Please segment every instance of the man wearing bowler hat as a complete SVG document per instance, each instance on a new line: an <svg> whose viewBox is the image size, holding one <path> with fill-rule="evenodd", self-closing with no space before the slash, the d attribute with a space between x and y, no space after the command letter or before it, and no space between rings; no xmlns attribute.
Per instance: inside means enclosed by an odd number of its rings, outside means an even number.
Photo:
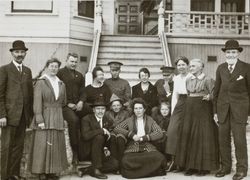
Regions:
<svg viewBox="0 0 250 180"><path fill-rule="evenodd" d="M121 98L124 103L124 104L127 108L129 104L129 102L131 99L131 88L128 81L119 77L119 75L121 71L121 66L124 65L120 62L116 61L112 61L107 64L110 66L110 72L112 77L106 80L105 81L104 83L109 87L112 93L112 94L116 94L119 98Z"/></svg>
<svg viewBox="0 0 250 180"><path fill-rule="evenodd" d="M111 172L116 172L119 166L118 161L110 155L105 147L109 145L107 143L110 138L110 131L112 127L113 122L108 119L104 116L106 109L106 104L103 96L99 96L91 106L94 113L86 116L81 120L81 131L83 139L84 146L85 150L81 153L85 153L86 158L91 160L92 164L90 168L85 169L83 168L79 170L83 173L87 173L96 178L101 179L107 179L108 177L102 173Z"/></svg>
<svg viewBox="0 0 250 180"><path fill-rule="evenodd" d="M243 49L236 40L229 40L225 43L225 47L221 49L225 54L225 62L218 66L216 73L216 79L214 91L214 111L215 113L214 118L219 127L219 144L221 159L221 169L216 173L215 177L222 177L230 173L232 168L231 145L231 130L233 137L234 141L236 158L237 162L236 167L236 172L234 176L233 175L233 180L238 180L242 179L247 175L248 165L247 147L246 136L246 129L247 121L250 110L249 102L250 100L250 65L238 59L240 53Z"/></svg>
<svg viewBox="0 0 250 180"><path fill-rule="evenodd" d="M27 126L29 126L33 113L32 106L33 100L33 96L32 75L31 70L22 63L26 55L28 48L26 48L24 42L19 40L13 42L12 47L10 50L13 58L12 62L6 65L0 67L0 127L2 128L1 143L1 180L11 180L20 179L20 164L22 156L23 151L25 130Z"/></svg>

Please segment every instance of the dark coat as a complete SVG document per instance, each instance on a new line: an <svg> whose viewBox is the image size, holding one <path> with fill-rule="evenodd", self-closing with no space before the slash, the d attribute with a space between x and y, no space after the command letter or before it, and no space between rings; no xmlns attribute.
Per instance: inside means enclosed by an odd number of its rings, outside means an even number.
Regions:
<svg viewBox="0 0 250 180"><path fill-rule="evenodd" d="M141 87L141 83L138 83L138 84L132 87L132 99L137 98L141 98L146 102L148 107L147 106L147 110L146 112L149 116L151 113L151 109L156 106L157 106L158 102L157 94L157 90L150 82L148 89L148 90L145 94L143 91Z"/></svg>
<svg viewBox="0 0 250 180"><path fill-rule="evenodd" d="M83 90L85 86L85 80L83 76L80 72L76 71L72 71L72 73L66 66L58 71L57 75L59 78L59 79L63 81L66 87L67 99L67 103L71 103L76 104L81 100L82 101L84 101L83 96Z"/></svg>
<svg viewBox="0 0 250 180"><path fill-rule="evenodd" d="M216 73L216 79L214 91L214 113L218 113L218 119L220 123L224 122L227 116L230 108L231 113L232 113L235 120L240 123L247 123L247 117L250 111L249 112L250 105L249 107L250 93L250 65L239 60L237 61L234 71L230 74L227 63L224 63L218 66Z"/></svg>
<svg viewBox="0 0 250 180"><path fill-rule="evenodd" d="M98 135L103 135L104 137L104 132L96 118L94 114L89 114L81 119L81 146L83 150L80 154L81 159L84 159L88 157L91 153L91 144L94 137ZM103 119L103 128L104 128L110 131L113 123L104 116Z"/></svg>
<svg viewBox="0 0 250 180"><path fill-rule="evenodd" d="M167 93L164 88L164 86L163 88L165 81L164 83L164 79L161 79L157 80L157 81L154 86L155 86L157 90L157 94L159 103L162 101L166 101L170 103L171 104L172 95L173 91L173 81L170 81L168 82L170 90L168 93L167 95Z"/></svg>
<svg viewBox="0 0 250 180"><path fill-rule="evenodd" d="M25 116L27 126L30 123L33 115L32 104L33 106L33 94L32 75L31 70L27 67L23 65L22 71L21 75L17 69L15 65L11 62L12 63L0 67L0 118L7 117L7 124L13 126L18 126L23 112Z"/></svg>

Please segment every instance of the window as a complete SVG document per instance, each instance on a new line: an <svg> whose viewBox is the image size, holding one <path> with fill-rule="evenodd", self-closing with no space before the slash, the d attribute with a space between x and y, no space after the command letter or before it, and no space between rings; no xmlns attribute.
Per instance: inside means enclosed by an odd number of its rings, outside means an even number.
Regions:
<svg viewBox="0 0 250 180"><path fill-rule="evenodd" d="M166 0L165 9L168 10L172 10L172 0Z"/></svg>
<svg viewBox="0 0 250 180"><path fill-rule="evenodd" d="M221 0L221 11L224 12L245 12L245 0Z"/></svg>
<svg viewBox="0 0 250 180"><path fill-rule="evenodd" d="M82 16L92 18L94 18L94 1L87 1L79 0L78 3L78 16Z"/></svg>
<svg viewBox="0 0 250 180"><path fill-rule="evenodd" d="M215 0L191 0L191 11L207 11L211 12L209 11L213 12L215 9Z"/></svg>
<svg viewBox="0 0 250 180"><path fill-rule="evenodd" d="M52 13L53 11L53 1L11 1L11 12L24 13Z"/></svg>

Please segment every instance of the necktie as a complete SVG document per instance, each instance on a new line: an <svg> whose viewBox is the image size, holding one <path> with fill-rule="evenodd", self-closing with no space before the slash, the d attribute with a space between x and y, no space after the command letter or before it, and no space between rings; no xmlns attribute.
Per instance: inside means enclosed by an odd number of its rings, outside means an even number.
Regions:
<svg viewBox="0 0 250 180"><path fill-rule="evenodd" d="M19 72L22 73L22 69L21 66L17 66Z"/></svg>
<svg viewBox="0 0 250 180"><path fill-rule="evenodd" d="M233 71L233 65L229 64L228 68L230 73L234 72Z"/></svg>

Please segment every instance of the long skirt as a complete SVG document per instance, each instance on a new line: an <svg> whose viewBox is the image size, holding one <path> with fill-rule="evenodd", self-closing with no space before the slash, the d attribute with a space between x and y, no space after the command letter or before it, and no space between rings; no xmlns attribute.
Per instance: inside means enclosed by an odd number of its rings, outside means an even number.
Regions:
<svg viewBox="0 0 250 180"><path fill-rule="evenodd" d="M185 169L208 170L210 171L218 169L219 165L219 154L218 133L218 129L213 119L213 107L211 101L206 101L202 100L202 97L188 97L186 103L185 116L181 134L180 141L179 140L177 151L175 163L181 167L184 167Z"/></svg>
<svg viewBox="0 0 250 180"><path fill-rule="evenodd" d="M125 153L122 159L121 168L121 173L123 177L131 179L134 178L139 178L155 176L164 175L165 158L160 152L156 151L149 152L145 151L146 152L129 153Z"/></svg>
<svg viewBox="0 0 250 180"><path fill-rule="evenodd" d="M63 130L34 130L34 139L32 152L31 161L31 172L37 174L48 174L59 173L66 169L68 166L66 151L65 137L64 132Z"/></svg>
<svg viewBox="0 0 250 180"><path fill-rule="evenodd" d="M176 155L176 151L178 142L180 137L180 130L183 123L184 115L186 100L187 96L185 95L180 95L180 96L177 103L171 116L170 121L167 132L167 140L165 153L172 155Z"/></svg>

